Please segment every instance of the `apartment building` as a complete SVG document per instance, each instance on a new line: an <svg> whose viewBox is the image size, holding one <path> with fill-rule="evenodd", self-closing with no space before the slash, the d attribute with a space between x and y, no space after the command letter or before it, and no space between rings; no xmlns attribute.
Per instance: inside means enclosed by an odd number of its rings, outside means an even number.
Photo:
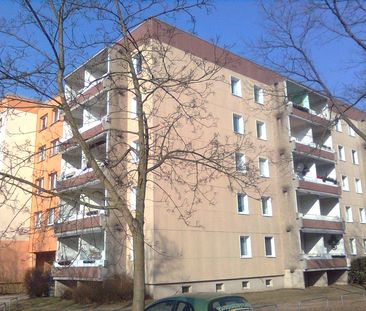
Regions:
<svg viewBox="0 0 366 311"><path fill-rule="evenodd" d="M223 291L230 292L284 288L300 288L313 285L320 286L347 282L347 271L353 257L366 254L366 202L362 187L366 185L365 174L365 144L330 108L328 98L293 81L288 80L269 70L214 46L209 43L157 20L148 20L131 33L137 40L147 35L150 39L149 54L134 59L135 70L139 72L142 84L144 72L144 60L153 62L156 42L168 46L170 59L176 59L176 75L193 58L211 65L218 61L216 55L226 55L227 61L220 61L220 79L211 80L212 91L205 98L205 107L215 120L215 127L206 127L198 133L187 123L178 128L179 134L195 143L207 143L216 132L229 139L248 139L246 146L256 146L233 154L231 163L245 175L247 162L251 161L257 172L256 186L245 190L229 185L226 179L218 178L206 185L205 192L215 194L214 203L203 200L194 202L194 213L190 213L189 226L180 218L171 202L181 203L194 198L194 193L180 189L180 184L155 177L154 182L159 181L159 187L152 185L148 188L145 219L146 253L146 282L148 290L155 298L179 292ZM63 127L61 171L56 188L62 196L59 215L55 228L57 247L53 273L59 291L80 281L100 281L119 273L132 271L132 245L122 217L117 211L108 208L108 194L90 167L65 122ZM128 88L131 83L127 77L111 80L127 65L119 60L113 47L104 49L70 74L66 79L69 100L79 131L91 149L102 169L110 165L116 157L131 146L133 150L139 150L136 138L136 100ZM147 104L159 108L159 113L150 117L149 122L158 128L165 116L173 116L173 101L167 97L153 96ZM366 113L353 108L347 110L347 114L361 129L365 129L364 122ZM129 177L123 172L132 171L138 160L136 155L129 157L129 163L113 171L118 176ZM130 187L123 189L127 204L134 210L136 191L131 177ZM177 168L176 174L187 177L186 172ZM166 201L167 193L172 201Z"/></svg>
<svg viewBox="0 0 366 311"><path fill-rule="evenodd" d="M36 136L34 158L33 183L40 188L34 189L35 195L33 195L31 205L31 229L29 251L32 255L32 266L44 271L50 270L55 259L56 245L57 240L54 235L54 223L58 215L59 199L51 193L47 193L41 189L46 189L50 191L55 191L57 184L57 180L60 174L61 164L61 156L59 152L59 141L62 136L63 123L62 119L61 110L57 108L57 103L54 101L50 101L38 108L36 124Z"/></svg>
<svg viewBox="0 0 366 311"><path fill-rule="evenodd" d="M22 283L25 272L31 265L31 259L28 252L31 200L31 187L16 179L17 178L31 181L33 172L33 154L36 137L37 103L31 100L10 95L1 100L0 113L0 173L1 177L0 210L1 215L0 220L0 284ZM7 178L6 175L13 176L16 178Z"/></svg>

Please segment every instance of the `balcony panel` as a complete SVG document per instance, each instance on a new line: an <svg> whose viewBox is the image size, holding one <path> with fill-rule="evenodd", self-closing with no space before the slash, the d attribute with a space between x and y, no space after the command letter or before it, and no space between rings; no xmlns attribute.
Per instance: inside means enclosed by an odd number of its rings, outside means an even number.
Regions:
<svg viewBox="0 0 366 311"><path fill-rule="evenodd" d="M320 148L321 147L313 147L296 142L295 145L295 151L301 153L306 154L310 156L320 157L328 160L335 161L335 156L334 152L325 150Z"/></svg>
<svg viewBox="0 0 366 311"><path fill-rule="evenodd" d="M104 131L104 128L102 122L91 128L85 129L83 132L83 128L79 129L80 132L83 139L83 140L87 140L92 138L100 134ZM75 139L71 138L67 140L60 145L60 151L63 152L64 152L69 148L73 146L77 145L77 143Z"/></svg>
<svg viewBox="0 0 366 311"><path fill-rule="evenodd" d="M306 270L318 270L339 269L346 269L347 267L347 261L345 257L343 258L331 258L333 259L321 258L307 259L306 262Z"/></svg>
<svg viewBox="0 0 366 311"><path fill-rule="evenodd" d="M298 188L302 190L306 190L311 191L318 193L324 193L337 196L341 195L341 189L339 186L335 185L331 185L324 183L320 183L309 181L303 180L299 180L299 183Z"/></svg>
<svg viewBox="0 0 366 311"><path fill-rule="evenodd" d="M75 267L67 266L69 267L55 268L55 266L52 270L52 275L55 280L73 280L94 281L102 281L105 274L104 272L104 268L99 266L97 267Z"/></svg>
<svg viewBox="0 0 366 311"><path fill-rule="evenodd" d="M95 181L96 181L96 177L94 171L90 170L81 175L77 175L71 178L63 180L57 182L57 191L62 191L71 188L77 187L84 186L88 183Z"/></svg>
<svg viewBox="0 0 366 311"><path fill-rule="evenodd" d="M97 215L93 216L77 219L71 221L67 221L60 223L56 223L54 226L55 235L60 236L64 234L73 232L76 235L81 233L87 229L92 229L103 228L105 225L105 219L104 215Z"/></svg>
<svg viewBox="0 0 366 311"><path fill-rule="evenodd" d="M344 231L344 224L342 220L336 221L323 220L315 219L309 219L303 218L302 221L302 228L321 230L329 230L340 231Z"/></svg>
<svg viewBox="0 0 366 311"><path fill-rule="evenodd" d="M316 124L324 127L328 127L329 126L329 122L328 120L316 115L310 113L304 110L301 110L297 108L294 106L291 113L294 116L305 120L313 124Z"/></svg>

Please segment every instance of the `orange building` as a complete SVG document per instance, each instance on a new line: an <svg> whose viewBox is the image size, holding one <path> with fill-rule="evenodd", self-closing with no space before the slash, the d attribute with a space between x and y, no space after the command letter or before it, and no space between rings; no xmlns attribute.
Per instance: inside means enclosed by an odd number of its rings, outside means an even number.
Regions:
<svg viewBox="0 0 366 311"><path fill-rule="evenodd" d="M36 127L37 111L39 106L38 102L15 96L7 96L0 101L0 172L2 180L0 198L0 285L4 283L22 283L25 272L30 266L31 262L28 251L29 237L29 215L31 207L31 194L32 188L20 180L32 181L33 169L33 156L36 137ZM7 180L3 174L8 174L16 178L11 177Z"/></svg>
<svg viewBox="0 0 366 311"><path fill-rule="evenodd" d="M43 188L52 191L56 188L57 179L59 175L61 163L61 157L59 153L59 139L62 135L63 127L60 112L55 102L50 101L48 104L38 110L36 126L36 136L34 165L33 182L39 187L34 190L34 194L32 198L31 219L31 226L30 251L33 255L33 261L32 265L37 267L44 271L50 269L55 258L56 244L56 240L54 236L54 224L56 217L56 208L59 203L58 197L40 190Z"/></svg>

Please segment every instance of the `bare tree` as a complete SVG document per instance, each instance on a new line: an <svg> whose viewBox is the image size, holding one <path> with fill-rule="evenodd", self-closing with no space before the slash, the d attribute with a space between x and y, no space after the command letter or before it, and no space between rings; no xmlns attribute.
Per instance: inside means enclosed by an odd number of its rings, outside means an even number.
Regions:
<svg viewBox="0 0 366 311"><path fill-rule="evenodd" d="M334 120L343 119L362 139L366 141L366 134L352 122L346 114L352 107L363 104L366 96L364 75L365 71L365 21L366 17L365 10L365 3L361 1L338 1L334 0L314 1L285 1L277 2L261 2L264 14L263 23L265 31L262 39L254 46L256 53L260 53L264 63L285 76L300 82L328 97L331 109L336 116ZM314 57L318 49L334 41L339 41L354 47L357 53L352 55L342 64L333 64L340 70L346 70L353 69L355 75L352 86L344 83L343 95L338 89L337 93L329 87L321 68Z"/></svg>
<svg viewBox="0 0 366 311"><path fill-rule="evenodd" d="M194 20L192 9L209 6L205 0L167 2L163 1L76 1L70 0L44 2L41 6L26 0L20 2L19 17L1 26L2 42L3 50L0 68L0 82L4 91L11 89L29 92L39 100L55 99L57 107L61 108L72 135L72 144L77 144L81 149L88 167L92 170L92 178L96 178L108 192L108 209L117 214L126 233L132 235L134 264L133 270L134 286L133 310L143 310L145 287L145 241L144 228L146 204L150 189L158 189L162 200L188 225L198 203L204 200L209 204L214 202L215 197L208 186L219 178L226 178L230 188L240 188L245 193L258 190L258 174L256 166L249 160L244 163L234 157L238 152L254 154L255 150L247 136L225 137L217 132L216 119L212 116L208 107L208 101L214 94L213 83L225 83L220 74L221 68L232 61L226 51L218 48L211 51L210 61L176 49L172 45L179 31L151 18L179 14L188 14L189 18ZM110 133L108 156L101 159L80 129L80 123L75 113L77 106L86 110L91 99L86 90L101 87L109 93L110 107L103 131ZM82 50L103 45L108 45L93 61L89 78L77 74L77 70L66 76L67 69L76 68L84 54ZM101 36L84 37L78 27L88 20L93 20ZM132 209L126 194L136 191L136 206ZM69 194L60 188L60 192L47 191L42 194L56 195L66 198ZM131 112L130 99L136 104L136 110ZM7 180L13 178L11 174L1 174ZM99 75L97 67L106 69ZM93 204L89 205L94 208L106 208ZM139 23L144 24L134 30ZM21 181L35 186L28 181ZM21 28L28 31L19 32Z"/></svg>

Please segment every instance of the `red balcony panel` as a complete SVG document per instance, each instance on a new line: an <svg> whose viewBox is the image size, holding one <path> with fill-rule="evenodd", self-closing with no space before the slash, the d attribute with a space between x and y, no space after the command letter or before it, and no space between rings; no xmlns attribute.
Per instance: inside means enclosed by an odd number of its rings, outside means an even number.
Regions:
<svg viewBox="0 0 366 311"><path fill-rule="evenodd" d="M336 230L344 231L344 225L342 221L333 221L323 220L307 219L303 219L302 222L302 227L304 228L317 229Z"/></svg>
<svg viewBox="0 0 366 311"><path fill-rule="evenodd" d="M347 263L346 258L334 258L330 259L307 259L306 262L306 269L319 270L329 269L342 268L347 268Z"/></svg>
<svg viewBox="0 0 366 311"><path fill-rule="evenodd" d="M75 176L71 178L60 181L57 184L57 190L60 191L70 188L74 187L78 187L86 184L95 180L96 180L95 172L91 171L89 172Z"/></svg>
<svg viewBox="0 0 366 311"><path fill-rule="evenodd" d="M310 147L310 146L299 143L296 143L295 145L295 149L298 153L299 152L315 156L319 157L333 161L335 161L335 156L334 152L330 151L323 150L319 148Z"/></svg>
<svg viewBox="0 0 366 311"><path fill-rule="evenodd" d="M301 189L313 191L318 192L326 193L334 195L340 195L341 193L341 188L338 186L332 186L330 185L317 183L303 180L299 180L299 188Z"/></svg>
<svg viewBox="0 0 366 311"><path fill-rule="evenodd" d="M52 273L53 278L57 280L57 279L62 280L75 280L98 281L102 281L103 277L103 272L102 267L63 267L61 268L53 268Z"/></svg>
<svg viewBox="0 0 366 311"><path fill-rule="evenodd" d="M76 105L80 104L85 101L98 94L105 90L104 83L103 85L103 80L101 80L94 86L89 89L88 89L81 94L77 95L77 97L73 100L70 101L69 106L72 107L76 106Z"/></svg>
<svg viewBox="0 0 366 311"><path fill-rule="evenodd" d="M300 110L295 107L293 107L292 112L293 115L306 120L310 121L311 123L315 123L325 127L329 126L329 121L323 118L309 113L305 111Z"/></svg>
<svg viewBox="0 0 366 311"><path fill-rule="evenodd" d="M94 127L87 130L80 134L82 135L83 140L87 140L102 133L104 131L103 126L101 123ZM62 151L64 151L72 146L77 144L76 140L73 138L71 138L61 144L60 149Z"/></svg>
<svg viewBox="0 0 366 311"><path fill-rule="evenodd" d="M100 215L96 215L98 216L92 216L84 218L74 220L70 221L66 221L62 223L58 223L54 225L54 228L55 234L59 234L72 231L79 231L85 229L95 228L102 227L103 223L102 219Z"/></svg>

